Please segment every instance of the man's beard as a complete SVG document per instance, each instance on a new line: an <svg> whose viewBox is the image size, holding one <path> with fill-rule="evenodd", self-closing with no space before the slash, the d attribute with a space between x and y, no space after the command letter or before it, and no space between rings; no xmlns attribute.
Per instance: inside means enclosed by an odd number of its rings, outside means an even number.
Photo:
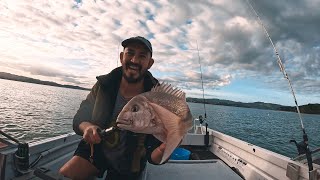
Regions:
<svg viewBox="0 0 320 180"><path fill-rule="evenodd" d="M125 74L126 69L124 69L126 67L123 67L123 75L124 79L129 83L136 83L141 81L145 77L146 71L147 70L142 71L141 69L139 75L137 78L136 78L132 76L127 76L126 72ZM127 67L130 65L128 64L125 66Z"/></svg>

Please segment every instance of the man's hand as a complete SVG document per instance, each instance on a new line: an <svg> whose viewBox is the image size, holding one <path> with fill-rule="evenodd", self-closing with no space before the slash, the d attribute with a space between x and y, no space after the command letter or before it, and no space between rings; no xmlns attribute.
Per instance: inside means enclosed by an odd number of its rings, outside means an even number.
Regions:
<svg viewBox="0 0 320 180"><path fill-rule="evenodd" d="M160 146L155 149L154 150L151 154L151 158L154 163L159 164L160 164L160 163L162 159L163 154L166 147L166 144L164 143L163 142Z"/></svg>
<svg viewBox="0 0 320 180"><path fill-rule="evenodd" d="M83 139L88 143L93 144L97 144L101 142L101 139L97 131L97 130L99 127L95 125L88 122L82 122L79 126L83 133Z"/></svg>

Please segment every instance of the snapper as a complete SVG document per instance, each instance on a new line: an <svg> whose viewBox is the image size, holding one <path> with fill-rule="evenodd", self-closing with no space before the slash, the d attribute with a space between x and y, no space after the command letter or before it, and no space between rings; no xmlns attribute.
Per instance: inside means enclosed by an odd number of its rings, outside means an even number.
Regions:
<svg viewBox="0 0 320 180"><path fill-rule="evenodd" d="M117 125L120 129L128 130L137 133L151 134L158 139L166 144L166 147L161 162L162 163L168 159L173 151L179 144L184 136L192 126L192 116L188 105L186 101L185 93L179 89L165 83L161 83L153 88L151 91L140 94L132 98L123 108L119 114L116 121Z"/></svg>

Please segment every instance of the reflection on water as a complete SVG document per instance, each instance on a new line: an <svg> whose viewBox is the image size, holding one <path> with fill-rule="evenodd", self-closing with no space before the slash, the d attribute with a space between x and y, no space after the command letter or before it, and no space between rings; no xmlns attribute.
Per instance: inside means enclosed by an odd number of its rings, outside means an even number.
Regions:
<svg viewBox="0 0 320 180"><path fill-rule="evenodd" d="M66 133L73 132L72 127L72 119L78 108L81 102L90 91L86 91L48 86L19 82L0 79L0 128L17 139L30 142L55 136ZM299 118L297 113L254 109L233 107L221 106L207 105L207 122L211 128L248 142L290 157L296 156L296 147L288 141L293 138L298 141L302 141L302 136ZM320 115L311 115L303 114L305 128L308 134L312 150L316 145L320 146ZM189 103L193 116L197 117L203 113L203 104Z"/></svg>
<svg viewBox="0 0 320 180"><path fill-rule="evenodd" d="M28 142L55 136L66 133L73 132L72 127L72 119L78 108L82 100L85 98L89 91L71 89L27 83L0 79L0 97L1 101L0 106L0 129L14 137L20 140L27 141Z"/></svg>

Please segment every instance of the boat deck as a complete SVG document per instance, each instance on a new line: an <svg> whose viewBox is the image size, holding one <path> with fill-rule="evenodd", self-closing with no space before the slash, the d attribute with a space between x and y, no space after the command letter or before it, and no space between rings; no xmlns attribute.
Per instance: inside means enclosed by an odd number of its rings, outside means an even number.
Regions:
<svg viewBox="0 0 320 180"><path fill-rule="evenodd" d="M183 140L180 147L191 151L190 160L171 160L163 165L153 165L148 163L140 179L141 180L174 179L213 179L231 179L229 180L247 179L308 179L308 168L303 161L303 157L297 161L293 161L286 157L246 143L218 132L211 132L210 143L208 147L204 144L204 136L200 134L187 134ZM9 145L0 149L0 179L30 180L51 179L67 179L58 174L58 170L65 162L71 158L78 143L82 138L74 134L66 134L39 142L30 144L30 163L41 157L41 159L38 164L27 173L23 175L17 175L16 168L12 154L16 153L16 146ZM320 166L314 164L315 171L312 172L315 177L318 173ZM314 162L319 163L319 155L313 154ZM261 168L265 171L256 171L257 167ZM95 178L100 180L105 178ZM296 170L298 166L300 171Z"/></svg>
<svg viewBox="0 0 320 180"><path fill-rule="evenodd" d="M147 164L147 166L142 176L142 180L151 180L174 179L195 180L199 179L204 180L222 180L220 179L229 180L241 180L243 179L230 169L225 163L220 160L216 159L210 160L172 160L165 164L160 166L158 165Z"/></svg>
<svg viewBox="0 0 320 180"><path fill-rule="evenodd" d="M153 165L148 162L146 168L139 180L177 179L182 179L187 180L200 179L204 180L209 179L213 180L218 179L235 180L239 180L243 179L231 168L227 165L204 146L193 146L185 145L180 147L187 149L191 151L190 160L170 160L166 164L162 165ZM43 169L38 169L37 172L33 172L25 176L14 178L16 180L28 179L29 180L38 180L51 178L58 179L69 179L59 176L55 170L56 168L51 167L48 170L45 166L41 168ZM105 179L103 178L96 178L99 179Z"/></svg>
<svg viewBox="0 0 320 180"><path fill-rule="evenodd" d="M147 164L146 168L142 175L141 180L150 180L171 179L175 179L194 180L198 179L205 180L218 180L222 179L229 180L239 180L244 179L240 176L215 155L204 146L197 146L183 145L179 147L191 151L190 160L170 160L165 164L160 166L158 165Z"/></svg>

